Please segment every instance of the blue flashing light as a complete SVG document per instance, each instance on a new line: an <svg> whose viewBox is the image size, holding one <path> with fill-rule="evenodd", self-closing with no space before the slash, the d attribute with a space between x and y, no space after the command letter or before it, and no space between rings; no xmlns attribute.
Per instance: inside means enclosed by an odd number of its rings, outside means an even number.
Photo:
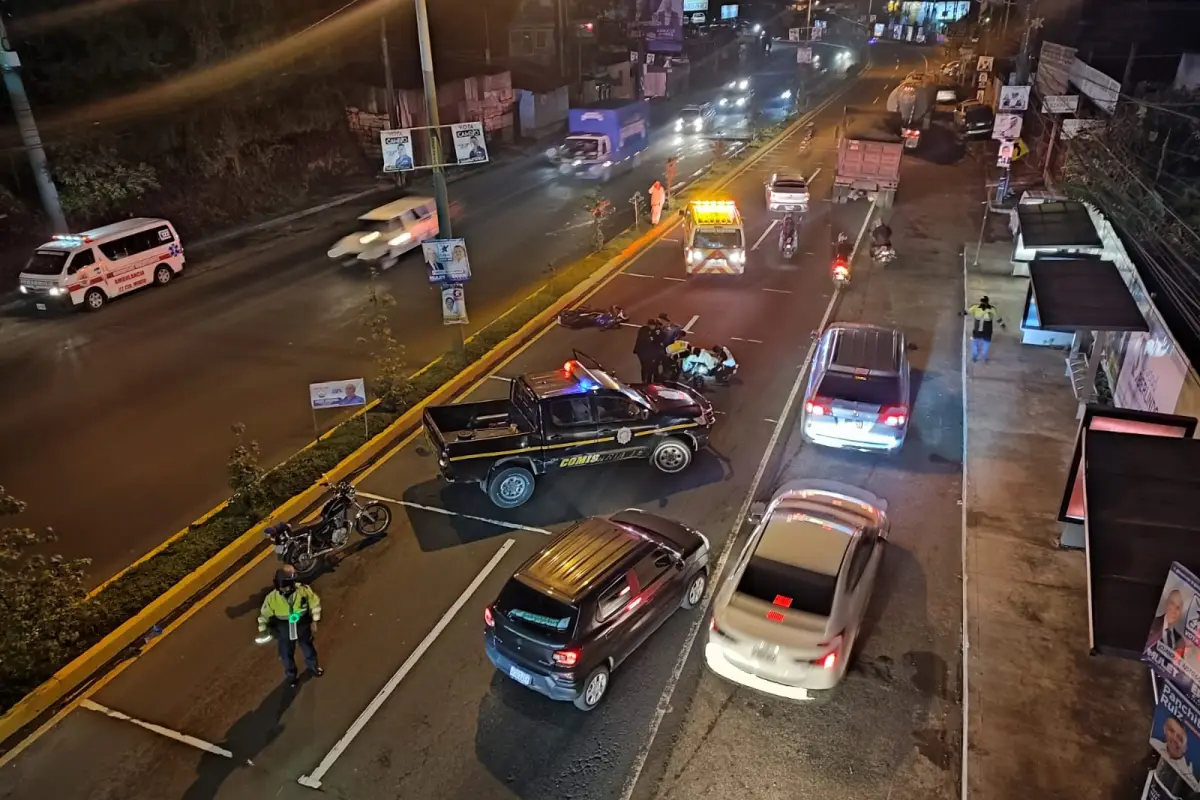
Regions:
<svg viewBox="0 0 1200 800"><path fill-rule="evenodd" d="M573 394L578 394L590 392L601 388L601 385L589 376L586 371L582 370L582 366L575 361L569 361L564 364L563 371L567 377L575 378L576 384L566 393ZM577 367L581 370L576 372Z"/></svg>

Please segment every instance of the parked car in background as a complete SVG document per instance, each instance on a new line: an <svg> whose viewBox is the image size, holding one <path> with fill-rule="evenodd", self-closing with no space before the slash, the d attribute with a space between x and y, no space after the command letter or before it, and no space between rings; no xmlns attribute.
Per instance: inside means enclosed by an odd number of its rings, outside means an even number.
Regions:
<svg viewBox="0 0 1200 800"><path fill-rule="evenodd" d="M765 692L794 699L808 699L837 685L846 672L860 634L889 533L886 502L868 491L831 481L803 480L785 485L769 503L741 555L715 596L705 658L710 669L728 680Z"/></svg>
<svg viewBox="0 0 1200 800"><path fill-rule="evenodd" d="M955 113L956 126L960 133L970 138L981 138L990 137L993 129L995 117L990 107L976 100L966 100L958 106Z"/></svg>

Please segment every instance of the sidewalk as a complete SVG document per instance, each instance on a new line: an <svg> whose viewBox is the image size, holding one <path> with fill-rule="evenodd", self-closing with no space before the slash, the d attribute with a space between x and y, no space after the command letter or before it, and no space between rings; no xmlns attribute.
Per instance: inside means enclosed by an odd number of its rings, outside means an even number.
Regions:
<svg viewBox="0 0 1200 800"><path fill-rule="evenodd" d="M975 242L965 246L967 302L987 294L1009 327L998 331L987 363L966 363L967 430L966 549L969 644L969 796L974 800L1136 797L1144 778L1149 726L1153 712L1147 668L1139 663L1089 654L1085 554L1057 548L1060 528L1057 518L1077 428L1076 405L1065 371L1065 350L1020 345L1019 323L1029 280L1011 277L1009 241L985 245L974 268Z"/></svg>

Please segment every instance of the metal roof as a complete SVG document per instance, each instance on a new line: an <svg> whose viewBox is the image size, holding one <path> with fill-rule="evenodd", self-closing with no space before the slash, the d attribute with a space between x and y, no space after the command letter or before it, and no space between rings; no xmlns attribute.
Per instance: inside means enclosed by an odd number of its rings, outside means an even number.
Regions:
<svg viewBox="0 0 1200 800"><path fill-rule="evenodd" d="M818 503L801 503L777 508L772 514L754 551L754 556L818 574L838 575L843 558L855 532L855 528L845 524L842 520L832 519Z"/></svg>
<svg viewBox="0 0 1200 800"><path fill-rule="evenodd" d="M1041 329L1062 332L1091 331L1148 331L1147 323L1117 268L1112 262L1092 259L1063 260L1055 259L1036 259L1029 263L1031 285Z"/></svg>
<svg viewBox="0 0 1200 800"><path fill-rule="evenodd" d="M83 245L85 239L95 242L150 227L168 224L166 220L155 218L147 218L139 217L120 221L90 230L72 234L65 234L42 245L39 249L50 249L55 248L68 250L77 248Z"/></svg>
<svg viewBox="0 0 1200 800"><path fill-rule="evenodd" d="M653 546L647 540L602 518L591 518L579 522L565 531L557 539L534 556L516 572L517 577L535 589L573 604L577 602L599 582L615 576L617 570L644 550Z"/></svg>
<svg viewBox="0 0 1200 800"><path fill-rule="evenodd" d="M1097 232L1084 203L1069 201L1033 204L1018 204L1017 212L1023 244L1028 248L1102 248L1103 244Z"/></svg>
<svg viewBox="0 0 1200 800"><path fill-rule="evenodd" d="M896 350L900 333L893 329L862 323L836 323L829 328L836 334L833 346L834 350L830 363L831 368L846 371L865 370L878 373L895 374L897 370Z"/></svg>

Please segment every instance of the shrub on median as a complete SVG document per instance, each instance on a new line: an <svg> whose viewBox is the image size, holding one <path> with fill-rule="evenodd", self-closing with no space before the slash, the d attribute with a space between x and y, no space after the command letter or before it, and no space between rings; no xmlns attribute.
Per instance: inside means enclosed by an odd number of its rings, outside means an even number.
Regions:
<svg viewBox="0 0 1200 800"><path fill-rule="evenodd" d="M271 510L304 491L367 441L363 420L360 415L339 425L318 441L268 472L258 468L257 446L235 425L236 446L229 466L232 495L226 506L209 518L193 526L159 552L84 598L84 563L33 557L13 543L30 540L31 531L10 536L7 528L0 530L0 608L22 620L19 624L7 623L0 637L0 711L7 711L19 700L261 521ZM398 373L403 352L386 326L385 299L372 293L365 312L366 340L375 350L373 383L382 402L366 411L368 431L375 435L520 328L636 241L638 234L628 229L580 260L550 273L542 287L467 340L462 354L446 354L418 374L405 378ZM749 152L745 148L673 198L676 206L701 192L736 166ZM18 506L0 490L0 517L20 511ZM46 600L29 601L30 595Z"/></svg>

